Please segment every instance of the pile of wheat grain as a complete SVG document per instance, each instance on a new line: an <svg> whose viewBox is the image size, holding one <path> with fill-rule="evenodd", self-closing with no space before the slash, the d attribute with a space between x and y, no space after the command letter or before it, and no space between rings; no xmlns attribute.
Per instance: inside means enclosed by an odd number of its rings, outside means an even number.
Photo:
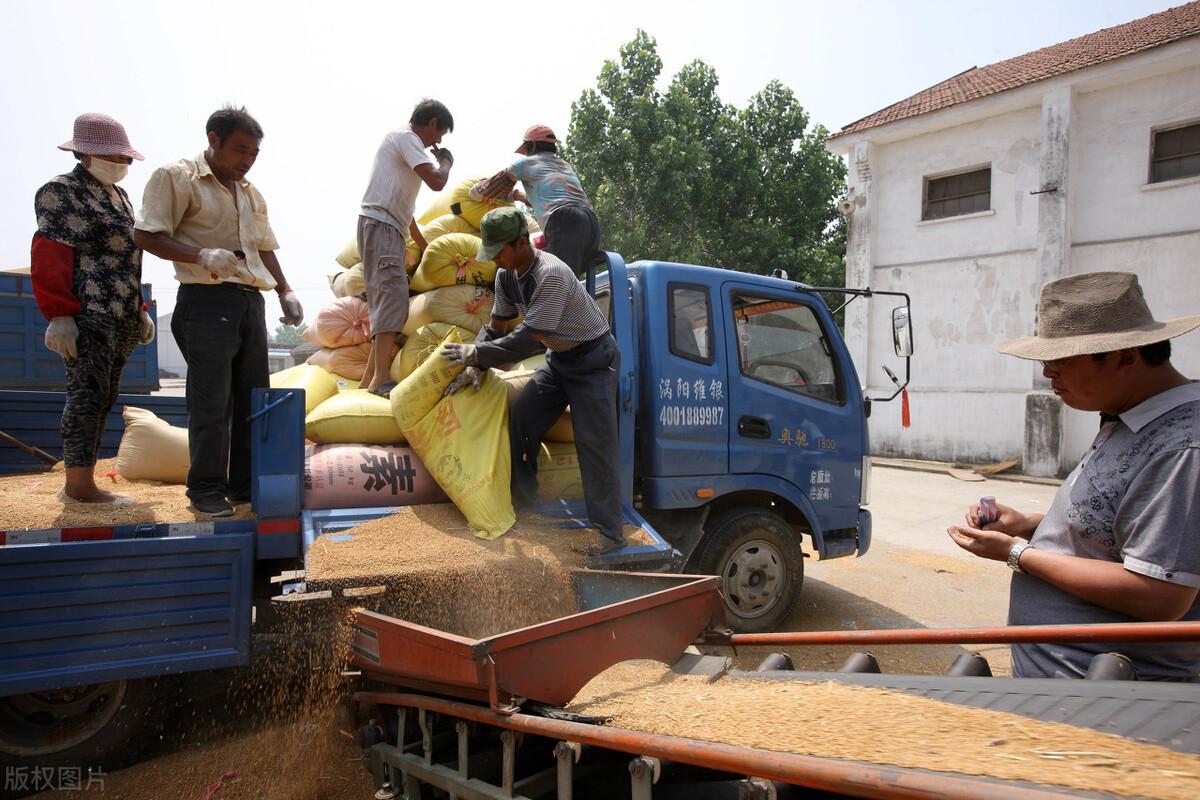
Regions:
<svg viewBox="0 0 1200 800"><path fill-rule="evenodd" d="M784 752L1057 785L1077 789L1167 800L1193 800L1200 795L1200 757L1064 724L1043 722L1007 713L961 706L902 693L839 683L720 679L711 683L705 678L676 675L658 663L641 661L618 664L591 681L568 706L571 711L610 718L613 727Z"/></svg>

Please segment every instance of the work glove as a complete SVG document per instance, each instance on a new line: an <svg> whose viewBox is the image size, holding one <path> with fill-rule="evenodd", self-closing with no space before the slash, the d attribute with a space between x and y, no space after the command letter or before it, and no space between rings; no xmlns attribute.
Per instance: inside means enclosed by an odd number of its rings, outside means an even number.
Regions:
<svg viewBox="0 0 1200 800"><path fill-rule="evenodd" d="M287 325L295 327L301 324L303 320L303 310L300 302L292 289L287 289L279 297L280 305L284 315L278 320Z"/></svg>
<svg viewBox="0 0 1200 800"><path fill-rule="evenodd" d="M444 159L449 161L452 166L454 162L454 158L450 150L434 145L431 149L434 156L439 162Z"/></svg>
<svg viewBox="0 0 1200 800"><path fill-rule="evenodd" d="M237 274L240 265L237 256L231 251L219 248L207 248L200 251L197 264L210 273L214 280L230 278Z"/></svg>
<svg viewBox="0 0 1200 800"><path fill-rule="evenodd" d="M149 345L155 339L155 325L147 310L143 310L140 315L139 326L139 345Z"/></svg>
<svg viewBox="0 0 1200 800"><path fill-rule="evenodd" d="M443 345L443 355L447 361L453 364L461 364L469 367L478 365L476 344L447 343Z"/></svg>
<svg viewBox="0 0 1200 800"><path fill-rule="evenodd" d="M73 359L77 357L77 346L78 328L73 316L58 316L50 320L45 335L45 347L66 359Z"/></svg>
<svg viewBox="0 0 1200 800"><path fill-rule="evenodd" d="M443 393L444 398L452 395L469 385L473 386L475 391L480 391L484 371L478 367L468 366L447 386Z"/></svg>

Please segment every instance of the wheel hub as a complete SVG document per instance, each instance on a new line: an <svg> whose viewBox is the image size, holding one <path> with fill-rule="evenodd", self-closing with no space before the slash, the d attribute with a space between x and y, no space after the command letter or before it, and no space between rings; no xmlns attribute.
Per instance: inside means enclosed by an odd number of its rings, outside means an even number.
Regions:
<svg viewBox="0 0 1200 800"><path fill-rule="evenodd" d="M34 756L49 755L66 749L86 740L105 727L119 710L124 700L126 684L123 680L109 683L12 696L0 699L0 751L19 756Z"/></svg>
<svg viewBox="0 0 1200 800"><path fill-rule="evenodd" d="M769 612L779 600L783 587L784 568L782 556L772 544L764 540L752 540L743 544L727 561L722 571L723 587L727 600L741 616L748 618L759 617Z"/></svg>

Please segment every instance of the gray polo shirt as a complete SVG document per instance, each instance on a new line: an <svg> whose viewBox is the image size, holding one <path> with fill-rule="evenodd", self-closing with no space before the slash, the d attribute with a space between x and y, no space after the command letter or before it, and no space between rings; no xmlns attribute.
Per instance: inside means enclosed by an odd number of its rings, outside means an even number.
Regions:
<svg viewBox="0 0 1200 800"><path fill-rule="evenodd" d="M1031 540L1035 547L1051 552L1122 563L1127 570L1171 583L1200 588L1200 382L1193 382L1158 394L1120 415L1119 421L1104 423L1087 455L1065 481ZM1118 651L1132 659L1141 679L1188 680L1200 676L1200 643L1136 644L1117 643L1057 644L1018 644L1012 647L1013 673L1019 677L1083 677L1094 654ZM1127 622L1138 620L1083 601L1035 577L1015 572L1010 587L1009 625ZM1200 621L1200 596L1182 619Z"/></svg>

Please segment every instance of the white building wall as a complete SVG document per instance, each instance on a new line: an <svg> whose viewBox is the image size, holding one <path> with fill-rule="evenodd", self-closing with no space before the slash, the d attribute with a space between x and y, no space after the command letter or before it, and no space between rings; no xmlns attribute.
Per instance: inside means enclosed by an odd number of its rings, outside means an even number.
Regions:
<svg viewBox="0 0 1200 800"><path fill-rule="evenodd" d="M865 275L873 289L907 291L912 295L915 350L911 395L912 427L902 429L899 403L876 404L870 421L873 453L983 463L1023 454L1027 394L1044 387L1038 364L995 353L999 341L1033 333L1044 264L1073 273L1111 269L1138 272L1151 307L1160 319L1200 312L1200 178L1147 185L1152 128L1200 120L1200 42L1181 63L1176 47L1170 69L1144 78L1145 68L1132 58L1127 79L1112 64L1100 72L1084 70L1017 98L1006 92L973 105L994 107L996 113L944 129L914 129L907 139L886 128L870 130L850 144L850 188L866 195L863 218L851 220L847 270L849 285L860 285ZM923 178L992 165L992 212L921 223ZM881 362L902 375L903 362L891 355L890 298L876 298L847 330L848 343L859 362L860 377L871 397L892 394ZM1034 195L1051 170L1041 161L1046 132L1054 113L1043 114L1043 104L1068 109L1066 185L1053 198ZM1059 470L1069 469L1089 446L1096 429L1095 414L1065 411ZM1200 331L1175 340L1173 362L1187 375L1200 379ZM1066 202L1065 231L1039 233L1039 210ZM853 156L857 150L870 153L869 182L862 181ZM1066 258L1048 258L1047 246L1065 241Z"/></svg>
<svg viewBox="0 0 1200 800"><path fill-rule="evenodd" d="M1035 281L1037 203L1029 188L1038 181L1041 108L1029 108L912 139L877 146L871 207L876 223L871 288L906 291L912 296L915 352L910 400L912 427L902 428L899 404L876 404L871 421L872 450L881 454L959 461L995 461L1021 453L1024 398L1032 383L1030 366L995 356L994 342L1026 333L1032 314L1024 289ZM992 210L983 214L921 222L924 177L989 165L992 169ZM871 396L887 396L893 390L879 363L899 372L904 366L891 352L890 310L886 301L875 300L872 307L866 378Z"/></svg>

